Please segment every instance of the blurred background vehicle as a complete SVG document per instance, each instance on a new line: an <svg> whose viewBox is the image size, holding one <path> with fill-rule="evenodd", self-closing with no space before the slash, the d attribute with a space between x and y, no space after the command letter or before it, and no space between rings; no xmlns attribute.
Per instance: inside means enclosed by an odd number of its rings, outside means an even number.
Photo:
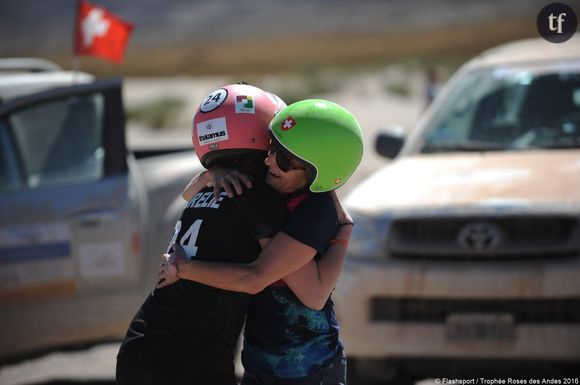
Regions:
<svg viewBox="0 0 580 385"><path fill-rule="evenodd" d="M403 131L387 130L376 137L376 152L394 160L361 183L349 195L345 203L356 222L346 267L334 296L344 342L357 375L390 381L403 374L448 377L454 373L490 375L504 368L514 377L525 363L525 375L546 374L560 376L580 371L580 140L580 35L564 44L551 44L542 39L523 40L488 50L462 66L441 91L407 140Z"/></svg>
<svg viewBox="0 0 580 385"><path fill-rule="evenodd" d="M65 71L50 62L38 59L0 59L0 267L0 359L44 349L105 339L117 339L123 335L132 316L155 281L156 269L184 203L180 194L187 181L201 168L192 151L172 153L171 149L149 149L143 152L127 150L125 143L125 120L121 79L96 80L90 74ZM141 158L153 154L158 156Z"/></svg>

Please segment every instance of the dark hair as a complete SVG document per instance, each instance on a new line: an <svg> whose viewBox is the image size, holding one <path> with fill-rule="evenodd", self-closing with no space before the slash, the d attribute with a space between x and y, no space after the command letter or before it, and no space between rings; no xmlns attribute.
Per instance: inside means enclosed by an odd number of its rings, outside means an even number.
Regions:
<svg viewBox="0 0 580 385"><path fill-rule="evenodd" d="M315 178L316 178L317 172L315 168L312 164L308 162L304 162L306 166L306 171L305 169L306 176L308 183L309 186L313 183Z"/></svg>
<svg viewBox="0 0 580 385"><path fill-rule="evenodd" d="M264 162L268 151L239 149L232 149L230 150L221 150L219 156L207 162L209 168L216 166L231 167L257 180L262 180L266 177L267 168Z"/></svg>

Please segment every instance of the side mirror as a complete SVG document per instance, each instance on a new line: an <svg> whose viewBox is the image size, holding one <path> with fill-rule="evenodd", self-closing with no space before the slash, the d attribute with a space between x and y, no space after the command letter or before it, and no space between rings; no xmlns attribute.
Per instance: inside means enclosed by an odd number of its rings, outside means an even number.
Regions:
<svg viewBox="0 0 580 385"><path fill-rule="evenodd" d="M391 159L395 158L399 153L403 146L405 141L405 135L406 131L403 127L399 126L391 126L380 129L377 135L375 143L375 149L379 155Z"/></svg>

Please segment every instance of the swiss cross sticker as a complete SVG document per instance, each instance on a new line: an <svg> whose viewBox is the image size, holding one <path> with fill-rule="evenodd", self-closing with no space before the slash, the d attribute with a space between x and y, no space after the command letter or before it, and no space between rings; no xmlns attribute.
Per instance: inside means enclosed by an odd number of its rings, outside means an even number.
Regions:
<svg viewBox="0 0 580 385"><path fill-rule="evenodd" d="M288 116L281 124L281 129L284 131L290 130L292 128L296 125L296 123L294 119L290 116Z"/></svg>

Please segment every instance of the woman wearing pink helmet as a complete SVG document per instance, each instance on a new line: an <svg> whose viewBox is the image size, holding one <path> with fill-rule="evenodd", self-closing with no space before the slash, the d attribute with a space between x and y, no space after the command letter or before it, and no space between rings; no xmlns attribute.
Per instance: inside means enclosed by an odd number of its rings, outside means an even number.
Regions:
<svg viewBox="0 0 580 385"><path fill-rule="evenodd" d="M170 245L177 242L183 246L185 257L209 261L232 262L252 261L261 250L260 242L273 236L286 220L286 206L280 196L266 184L258 182L266 176L263 164L268 144L267 125L279 108L276 99L261 89L247 85L236 84L223 87L211 93L199 106L195 119L194 141L197 154L205 167L227 166L253 176L257 189L241 199L224 199L225 194L214 198L210 188L202 189L185 207L176 225ZM122 385L203 384L235 384L233 361L233 351L244 321L249 295L215 288L184 280L170 287L153 290L139 310L130 325L118 355L117 366L117 383ZM242 256L232 260L231 255Z"/></svg>

